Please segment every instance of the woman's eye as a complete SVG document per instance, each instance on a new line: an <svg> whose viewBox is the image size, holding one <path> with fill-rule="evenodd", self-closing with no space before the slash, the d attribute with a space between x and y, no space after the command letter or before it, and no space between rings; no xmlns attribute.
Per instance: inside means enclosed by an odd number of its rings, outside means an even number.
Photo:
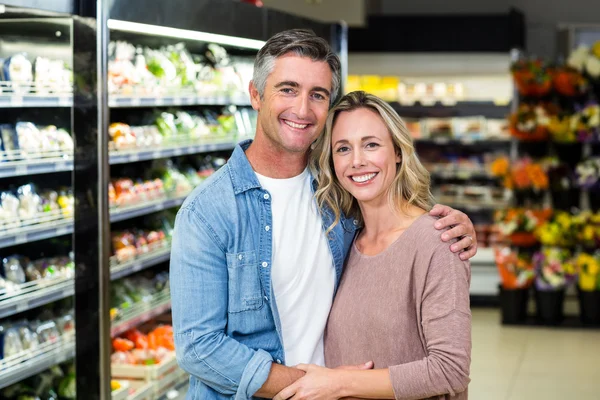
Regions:
<svg viewBox="0 0 600 400"><path fill-rule="evenodd" d="M350 149L346 146L341 146L343 147L339 147L336 151L338 153L345 152L349 150Z"/></svg>
<svg viewBox="0 0 600 400"><path fill-rule="evenodd" d="M368 143L366 147L369 148L374 148L379 147L379 144L378 143L370 142L372 143Z"/></svg>

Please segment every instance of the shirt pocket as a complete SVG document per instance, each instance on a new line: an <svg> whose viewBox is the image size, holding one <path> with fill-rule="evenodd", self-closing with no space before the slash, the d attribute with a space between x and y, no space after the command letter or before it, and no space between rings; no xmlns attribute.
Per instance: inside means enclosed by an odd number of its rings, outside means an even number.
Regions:
<svg viewBox="0 0 600 400"><path fill-rule="evenodd" d="M226 253L229 278L228 277L229 303L229 312L234 313L260 309L263 304L263 299L261 287L259 267L255 251L245 251L247 252Z"/></svg>

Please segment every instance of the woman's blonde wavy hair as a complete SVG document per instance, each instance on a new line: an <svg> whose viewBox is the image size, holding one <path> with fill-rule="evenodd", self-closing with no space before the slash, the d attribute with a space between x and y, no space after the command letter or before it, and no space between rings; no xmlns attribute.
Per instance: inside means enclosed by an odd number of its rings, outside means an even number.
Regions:
<svg viewBox="0 0 600 400"><path fill-rule="evenodd" d="M397 212L403 212L403 206L413 205L429 212L433 204L433 197L430 190L430 175L421 163L417 156L412 138L405 124L393 108L380 98L362 91L354 91L341 98L339 103L329 111L324 134L319 137L312 147L309 163L309 167L318 184L315 194L316 199L321 209L329 208L333 211L335 219L331 226L327 228L327 233L339 223L342 212L346 217L353 218L362 224L362 217L358 203L354 197L341 186L335 174L332 153L332 132L338 116L342 113L364 108L374 111L379 115L387 127L392 139L397 154L401 155L401 161L398 165L396 175L389 191L389 203Z"/></svg>

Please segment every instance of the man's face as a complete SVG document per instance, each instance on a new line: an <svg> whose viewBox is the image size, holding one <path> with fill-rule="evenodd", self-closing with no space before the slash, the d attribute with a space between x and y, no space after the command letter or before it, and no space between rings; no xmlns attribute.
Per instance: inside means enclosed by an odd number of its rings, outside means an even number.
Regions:
<svg viewBox="0 0 600 400"><path fill-rule="evenodd" d="M257 135L262 135L277 148L292 153L303 153L307 151L312 143L323 131L327 116L330 102L332 78L332 73L328 63L320 61L313 61L309 58L289 54L276 59L273 70L267 79L263 98L261 99L255 87L251 83L250 88L253 109L258 110Z"/></svg>

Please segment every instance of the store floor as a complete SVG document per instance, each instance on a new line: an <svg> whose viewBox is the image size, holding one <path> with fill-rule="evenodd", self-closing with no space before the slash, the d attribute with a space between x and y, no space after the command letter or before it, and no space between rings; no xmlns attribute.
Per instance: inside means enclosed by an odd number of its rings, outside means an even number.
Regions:
<svg viewBox="0 0 600 400"><path fill-rule="evenodd" d="M500 324L499 310L473 308L472 313L472 336L473 344L469 398L473 400L531 400L535 399L554 400L600 400L600 329L541 328L535 327L507 327Z"/></svg>

